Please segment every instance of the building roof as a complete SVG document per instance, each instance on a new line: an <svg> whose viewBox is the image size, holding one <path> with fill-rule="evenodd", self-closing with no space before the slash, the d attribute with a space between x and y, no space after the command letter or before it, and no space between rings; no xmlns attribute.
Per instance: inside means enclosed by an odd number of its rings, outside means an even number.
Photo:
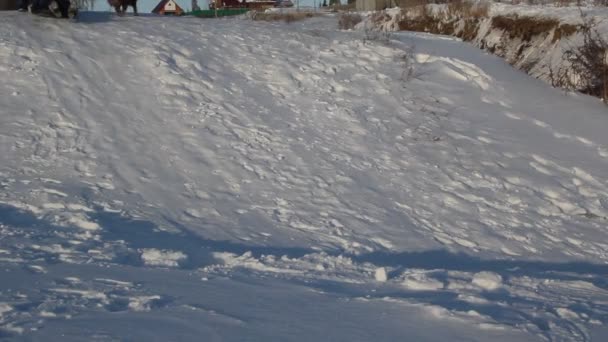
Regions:
<svg viewBox="0 0 608 342"><path fill-rule="evenodd" d="M171 0L161 0L158 4L152 11L152 13L159 13L165 6L169 1L173 1ZM183 13L183 9L179 6L175 0L173 0L176 6L176 10L181 10Z"/></svg>

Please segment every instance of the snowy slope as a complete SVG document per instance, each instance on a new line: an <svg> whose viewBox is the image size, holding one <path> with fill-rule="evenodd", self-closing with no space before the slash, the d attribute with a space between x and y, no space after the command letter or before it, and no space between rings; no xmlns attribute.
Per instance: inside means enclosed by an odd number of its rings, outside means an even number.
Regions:
<svg viewBox="0 0 608 342"><path fill-rule="evenodd" d="M6 76L0 86L0 336L35 340L96 338L218 340L446 340L588 340L608 335L608 112L597 99L560 92L517 71L499 59L451 38L409 33L394 34L391 44L363 40L363 32L336 32L336 19L328 16L294 24L252 22L244 19L201 20L194 18L124 17L85 13L78 24L4 12L0 16L0 72Z"/></svg>

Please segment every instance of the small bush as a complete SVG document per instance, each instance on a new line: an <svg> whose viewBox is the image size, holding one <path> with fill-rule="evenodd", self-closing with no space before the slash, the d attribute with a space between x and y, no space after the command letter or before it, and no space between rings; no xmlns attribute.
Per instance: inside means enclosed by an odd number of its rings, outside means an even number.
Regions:
<svg viewBox="0 0 608 342"><path fill-rule="evenodd" d="M581 27L581 31L583 34L583 45L566 51L564 56L570 63L572 71L575 73L578 84L575 84L580 90L588 94L602 98L604 101L608 100L608 42L597 32L594 21L590 20L585 22Z"/></svg>
<svg viewBox="0 0 608 342"><path fill-rule="evenodd" d="M366 27L364 31L364 36L363 41L364 43L373 42L381 43L386 45L390 44L391 36L392 38L392 33L389 31L385 31L368 27Z"/></svg>
<svg viewBox="0 0 608 342"><path fill-rule="evenodd" d="M409 82L412 78L416 77L414 70L414 63L415 65L414 59L415 51L413 46L406 49L405 53L398 59L398 61L401 67L401 75L400 79L404 82Z"/></svg>
<svg viewBox="0 0 608 342"><path fill-rule="evenodd" d="M354 28L356 25L362 21L362 19L361 15L354 13L344 13L339 16L338 25L339 29L345 30L349 30Z"/></svg>
<svg viewBox="0 0 608 342"><path fill-rule="evenodd" d="M556 71L550 68L549 77L553 86L580 91L587 94L599 97L606 103L608 100L608 42L598 32L596 28L597 25L593 19L587 20L581 12L583 19L583 24L579 27L579 31L583 36L583 44L579 46L570 48L564 52L563 58L565 61L565 66Z"/></svg>

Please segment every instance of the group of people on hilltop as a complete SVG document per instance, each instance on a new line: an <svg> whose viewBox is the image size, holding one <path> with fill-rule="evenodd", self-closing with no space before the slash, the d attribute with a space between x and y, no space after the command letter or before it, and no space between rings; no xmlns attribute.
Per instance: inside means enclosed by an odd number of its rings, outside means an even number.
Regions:
<svg viewBox="0 0 608 342"><path fill-rule="evenodd" d="M19 11L28 11L31 13L50 13L57 17L69 18L72 13L75 13L76 5L76 0L19 0Z"/></svg>

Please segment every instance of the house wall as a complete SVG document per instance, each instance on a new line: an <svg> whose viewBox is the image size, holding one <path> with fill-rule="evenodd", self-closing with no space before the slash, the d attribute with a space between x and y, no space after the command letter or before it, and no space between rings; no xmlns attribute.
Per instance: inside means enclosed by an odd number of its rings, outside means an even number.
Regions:
<svg viewBox="0 0 608 342"><path fill-rule="evenodd" d="M175 11L176 10L176 6L174 2L170 1L166 3L164 7L164 10L167 12Z"/></svg>

